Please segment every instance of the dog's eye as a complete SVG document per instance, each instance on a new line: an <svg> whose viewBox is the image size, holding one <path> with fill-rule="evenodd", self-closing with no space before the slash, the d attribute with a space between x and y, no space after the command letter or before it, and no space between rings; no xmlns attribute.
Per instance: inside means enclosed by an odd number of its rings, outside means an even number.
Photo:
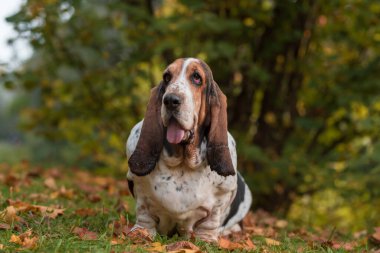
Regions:
<svg viewBox="0 0 380 253"><path fill-rule="evenodd" d="M194 72L192 75L192 79L193 83L197 85L201 85L202 83L202 79L200 75L198 74L200 73Z"/></svg>
<svg viewBox="0 0 380 253"><path fill-rule="evenodd" d="M164 72L163 79L165 83L169 83L172 77L170 73L166 72L165 74Z"/></svg>

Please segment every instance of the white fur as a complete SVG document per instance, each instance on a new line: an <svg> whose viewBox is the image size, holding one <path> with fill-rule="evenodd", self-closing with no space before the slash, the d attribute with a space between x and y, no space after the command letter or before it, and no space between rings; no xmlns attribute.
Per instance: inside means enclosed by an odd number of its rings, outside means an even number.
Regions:
<svg viewBox="0 0 380 253"><path fill-rule="evenodd" d="M135 175L129 171L127 175L128 179L134 181L134 190L136 201L136 212L137 218L136 225L146 228L154 235L157 231L161 234L167 234L176 227L178 231L181 235L188 236L192 234L205 240L217 240L218 235L225 230L232 227L243 218L249 208L249 206L240 207L236 219L232 218L224 227L222 224L229 211L229 207L235 196L237 188L237 175L224 177L211 170L209 166L205 163L197 168L190 168L178 158L169 156L164 148L155 169L150 174L140 177ZM127 152L128 160L134 151L138 140L142 125L142 120L132 130L127 142ZM228 142L231 157L235 171L237 163L235 142L230 134L228 134ZM206 141L202 142L200 154L203 160L206 160ZM248 187L246 187L246 194L250 195ZM250 205L250 199L246 204Z"/></svg>

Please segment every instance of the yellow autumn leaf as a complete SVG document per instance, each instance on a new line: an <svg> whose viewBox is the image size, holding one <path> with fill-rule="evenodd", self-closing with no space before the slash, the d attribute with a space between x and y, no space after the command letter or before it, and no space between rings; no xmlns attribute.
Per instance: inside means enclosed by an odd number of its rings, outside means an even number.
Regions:
<svg viewBox="0 0 380 253"><path fill-rule="evenodd" d="M18 244L22 244L22 241L20 237L16 235L12 234L10 239L9 242Z"/></svg>
<svg viewBox="0 0 380 253"><path fill-rule="evenodd" d="M161 244L160 242L155 242L151 244L150 247L147 248L148 251L153 252L165 252L166 248L166 246Z"/></svg>
<svg viewBox="0 0 380 253"><path fill-rule="evenodd" d="M281 243L280 242L270 238L265 238L265 241L267 245L274 246L279 246Z"/></svg>

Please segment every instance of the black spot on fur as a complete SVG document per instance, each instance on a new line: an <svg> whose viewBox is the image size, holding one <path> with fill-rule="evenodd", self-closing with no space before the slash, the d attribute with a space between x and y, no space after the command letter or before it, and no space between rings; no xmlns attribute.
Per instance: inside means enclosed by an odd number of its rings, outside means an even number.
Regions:
<svg viewBox="0 0 380 253"><path fill-rule="evenodd" d="M223 224L223 226L227 224L228 222L238 211L240 204L243 203L245 194L245 184L240 173L238 173L237 178L237 192L235 197L231 205L231 207L228 215L224 221Z"/></svg>
<svg viewBox="0 0 380 253"><path fill-rule="evenodd" d="M127 180L128 184L128 186L129 190L133 197L135 197L134 192L134 182L131 180Z"/></svg>
<svg viewBox="0 0 380 253"><path fill-rule="evenodd" d="M176 188L177 193L178 192L182 191L183 187L181 184L180 186L177 186Z"/></svg>

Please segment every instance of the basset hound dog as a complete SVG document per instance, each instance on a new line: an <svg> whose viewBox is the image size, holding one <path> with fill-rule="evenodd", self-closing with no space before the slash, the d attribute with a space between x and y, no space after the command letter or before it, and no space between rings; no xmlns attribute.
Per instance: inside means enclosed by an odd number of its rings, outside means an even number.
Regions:
<svg viewBox="0 0 380 253"><path fill-rule="evenodd" d="M182 236L194 236L206 241L216 241L220 234L239 229L239 224L249 210L252 201L251 192L241 176L237 171L236 143L227 129L227 104L226 97L213 79L212 73L208 65L199 59L191 58L183 58L175 61L167 67L163 74L163 79L160 84L152 89L144 120L133 127L127 142L127 153L129 168L127 177L130 190L136 200L136 224L134 228L146 228L153 236L157 233L170 236L176 233Z"/></svg>

